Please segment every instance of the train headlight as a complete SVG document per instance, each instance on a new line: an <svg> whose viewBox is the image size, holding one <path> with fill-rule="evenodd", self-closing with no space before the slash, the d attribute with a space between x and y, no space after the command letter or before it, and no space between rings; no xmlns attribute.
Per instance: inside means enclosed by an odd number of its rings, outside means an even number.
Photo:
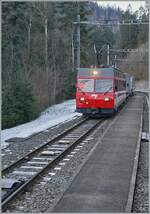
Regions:
<svg viewBox="0 0 150 214"><path fill-rule="evenodd" d="M98 74L98 72L99 71L95 70L93 71L92 72L92 73L94 76Z"/></svg>
<svg viewBox="0 0 150 214"><path fill-rule="evenodd" d="M86 99L83 97L81 97L80 100L83 101Z"/></svg>
<svg viewBox="0 0 150 214"><path fill-rule="evenodd" d="M105 101L109 101L110 99L106 97L107 98L104 98Z"/></svg>

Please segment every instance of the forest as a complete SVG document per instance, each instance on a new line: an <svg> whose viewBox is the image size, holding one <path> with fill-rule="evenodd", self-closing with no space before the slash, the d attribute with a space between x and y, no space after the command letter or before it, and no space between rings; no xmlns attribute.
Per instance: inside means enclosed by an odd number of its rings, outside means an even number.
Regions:
<svg viewBox="0 0 150 214"><path fill-rule="evenodd" d="M110 19L125 20L135 20L148 21L148 7L141 7L137 12L132 12L132 7L129 5L126 11L123 11L119 8L98 6L98 4L93 2L48 2L44 1L26 2L16 2L2 2L2 129L8 128L30 121L38 116L42 110L54 104L62 102L63 100L75 98L76 72L76 53L77 49L76 38L76 27L73 22L77 20L78 13L82 21L96 21L105 20L108 24ZM106 41L110 43L112 49L137 49L141 51L133 53L110 52L110 61L113 65L115 54L117 58L116 61L117 66L124 71L133 74L137 80L148 78L148 25L135 25L101 26L81 25L81 42L80 51L81 67L88 67L97 63L94 51L94 44L100 49ZM106 51L104 50L101 57L101 64L106 64Z"/></svg>

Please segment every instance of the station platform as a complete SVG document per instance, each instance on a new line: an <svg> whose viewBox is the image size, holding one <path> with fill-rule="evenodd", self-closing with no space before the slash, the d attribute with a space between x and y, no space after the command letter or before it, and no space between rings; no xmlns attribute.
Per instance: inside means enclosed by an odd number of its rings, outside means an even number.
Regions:
<svg viewBox="0 0 150 214"><path fill-rule="evenodd" d="M121 111L121 112L114 117L113 121L108 130L104 135L102 139L100 139L97 145L79 172L75 177L73 181L62 197L56 205L52 211L53 212L125 212L127 204L129 194L130 186L133 170L135 156L137 145L139 138L139 133L141 126L141 119L143 104L143 96L138 94L134 94L136 95L129 99L127 103Z"/></svg>

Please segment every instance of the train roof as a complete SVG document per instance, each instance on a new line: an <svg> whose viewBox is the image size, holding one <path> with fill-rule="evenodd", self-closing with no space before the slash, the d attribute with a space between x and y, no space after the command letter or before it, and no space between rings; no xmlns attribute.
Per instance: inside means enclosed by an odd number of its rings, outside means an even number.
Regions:
<svg viewBox="0 0 150 214"><path fill-rule="evenodd" d="M103 68L79 68L78 71L78 76L82 76L87 77L93 76L93 71L97 71L97 72L96 76L99 77L99 76L110 77L110 76L112 77L116 76L121 77L125 77L125 73L121 72L118 68L112 67L105 67Z"/></svg>

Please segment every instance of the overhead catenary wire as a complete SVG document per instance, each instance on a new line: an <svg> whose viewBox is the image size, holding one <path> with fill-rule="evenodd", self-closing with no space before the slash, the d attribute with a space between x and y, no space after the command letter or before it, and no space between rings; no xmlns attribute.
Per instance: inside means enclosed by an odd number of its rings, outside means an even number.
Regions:
<svg viewBox="0 0 150 214"><path fill-rule="evenodd" d="M148 52L148 49L110 49L110 51L115 52L124 52L131 53L129 52L138 53L143 53Z"/></svg>
<svg viewBox="0 0 150 214"><path fill-rule="evenodd" d="M98 27L101 26L117 26L115 27L122 25L129 25L127 26L136 25L149 25L149 22L147 21L142 21L141 19L135 20L124 20L112 19L108 19L100 20L95 22L87 21L82 21L80 20L80 16L78 13L77 17L77 21L73 22L77 27L77 64L76 68L78 69L80 66L80 25L82 24L93 25L97 25ZM108 57L107 58L107 65L108 63L108 59L109 61ZM107 56L108 56L108 51L107 52Z"/></svg>
<svg viewBox="0 0 150 214"><path fill-rule="evenodd" d="M125 61L130 62L143 63L149 62L145 60L139 60L141 61L137 60L125 59L114 59L117 61L122 61L127 62Z"/></svg>

